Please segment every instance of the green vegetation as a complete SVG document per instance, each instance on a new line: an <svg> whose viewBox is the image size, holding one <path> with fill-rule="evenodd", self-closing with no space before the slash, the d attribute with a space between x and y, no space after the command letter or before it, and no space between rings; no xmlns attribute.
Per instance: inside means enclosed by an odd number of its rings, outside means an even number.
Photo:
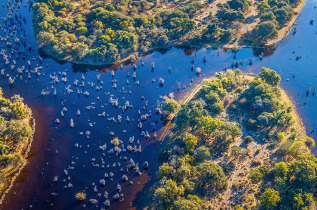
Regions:
<svg viewBox="0 0 317 210"><path fill-rule="evenodd" d="M1 197L4 192L9 186L11 182L17 173L23 166L26 161L24 155L26 152L30 142L33 132L30 124L31 112L30 108L23 103L23 99L18 95L14 95L10 100L3 97L2 93L2 89L0 87L0 177L1 181L0 190Z"/></svg>
<svg viewBox="0 0 317 210"><path fill-rule="evenodd" d="M33 21L35 26L36 35L39 45L50 55L61 60L68 60L79 63L100 64L112 64L133 54L144 53L152 49L168 47L175 42L183 42L183 39L190 34L194 34L197 30L197 25L192 19L198 11L202 9L204 5L196 1L190 1L176 9L164 10L156 1L112 1L108 2L100 1L91 1L87 0L77 1L42 0L33 5L34 13L34 17ZM166 5L172 8L174 5Z"/></svg>
<svg viewBox="0 0 317 210"><path fill-rule="evenodd" d="M268 40L277 38L278 34L278 31L287 25L291 20L294 15L295 15L293 10L300 4L301 0L291 1L287 1L265 0L261 0L257 7L259 13L260 19L259 23L250 33L246 34L245 38L248 43L259 44L265 44Z"/></svg>
<svg viewBox="0 0 317 210"><path fill-rule="evenodd" d="M273 70L264 67L258 76L252 77L242 75L240 70L228 70L224 73L217 73L214 79L205 79L202 83L202 88L194 99L173 112L178 112L174 121L175 125L169 136L168 141L160 153L159 160L161 164L158 173L158 181L155 187L154 198L150 208L157 209L206 209L218 206L239 209L253 209L257 207L265 209L311 209L314 205L314 187L317 183L317 159L312 155L310 150L314 145L314 140L306 136L304 129L301 125L291 103L283 91L278 87L281 79ZM209 107L216 103L222 105L223 109L218 113Z"/></svg>
<svg viewBox="0 0 317 210"><path fill-rule="evenodd" d="M235 43L241 36L247 32L246 28L252 22L245 22L246 18L250 16L250 9L255 10L253 13L259 13L260 21L255 20L257 27L252 26L253 30L251 34L253 44L262 44L276 37L279 29L289 22L293 15L293 8L297 6L300 0L278 2L273 0L269 1L252 2L248 0L231 0L221 4L211 1L206 2L198 0L164 2L139 0L131 1L101 1L83 0L79 1L71 0L41 0L33 5L34 16L33 20L36 36L40 47L49 55L59 60L65 60L75 62L95 65L115 63L122 59L139 55L158 48L168 48L172 46L182 46L193 47L206 45L211 46L218 46ZM258 11L253 9L258 3ZM211 8L216 8L214 12L210 12Z"/></svg>
<svg viewBox="0 0 317 210"><path fill-rule="evenodd" d="M171 99L167 99L163 105L162 107L162 111L166 112L168 114L173 114L179 111L180 105L175 100Z"/></svg>

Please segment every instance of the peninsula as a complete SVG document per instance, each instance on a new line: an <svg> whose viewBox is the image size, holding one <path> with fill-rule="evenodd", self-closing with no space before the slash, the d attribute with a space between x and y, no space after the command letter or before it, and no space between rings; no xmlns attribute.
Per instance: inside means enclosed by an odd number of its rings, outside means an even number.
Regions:
<svg viewBox="0 0 317 210"><path fill-rule="evenodd" d="M227 209L256 209L260 207L264 209L310 209L315 207L314 187L317 183L317 159L311 154L311 150L314 146L314 140L307 136L303 125L294 108L293 104L286 94L279 86L281 78L272 69L264 68L257 77L242 75L240 70L228 70L224 73L217 73L215 79L205 79L202 83L202 88L190 102L180 107L171 99L167 100L163 107L165 114L176 114L175 121L175 126L168 137L166 145L161 152L159 160L161 164L157 177L158 181L153 192L153 201L148 205L153 209L216 209L221 206Z"/></svg>

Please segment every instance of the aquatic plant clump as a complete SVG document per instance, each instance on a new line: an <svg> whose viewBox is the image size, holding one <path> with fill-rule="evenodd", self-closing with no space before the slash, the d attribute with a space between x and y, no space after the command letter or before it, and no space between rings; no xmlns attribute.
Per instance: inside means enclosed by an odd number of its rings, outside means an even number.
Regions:
<svg viewBox="0 0 317 210"><path fill-rule="evenodd" d="M153 202L149 203L150 209L210 209L221 206L230 209L254 209L260 207L264 209L295 209L300 208L307 209L314 208L315 204L314 187L317 183L317 160L311 153L310 149L314 144L313 139L307 137L299 118L294 110L293 105L283 90L279 89L280 77L274 70L263 67L261 73L255 77L242 75L240 70L228 70L224 73L217 73L213 79L206 79L202 82L200 92L187 104L182 105L175 117L175 126L169 135L168 140L159 157L160 165L156 182L153 192ZM214 104L221 104L224 108L219 112L214 110Z"/></svg>
<svg viewBox="0 0 317 210"><path fill-rule="evenodd" d="M113 64L123 59L131 58L132 60L137 56L155 49L169 48L175 46L197 47L202 46L220 46L235 47L243 45L265 44L269 41L276 38L280 30L286 27L294 15L294 9L301 5L301 0L288 2L268 1L230 0L220 3L216 1L202 1L198 0L162 2L156 1L93 1L89 0L81 1L53 1L41 0L33 5L34 16L33 20L37 40L41 49L49 55L59 60L63 60L90 65ZM249 28L254 28L250 32Z"/></svg>
<svg viewBox="0 0 317 210"><path fill-rule="evenodd" d="M84 192L79 192L75 194L75 198L79 201L83 201L86 200L86 193Z"/></svg>

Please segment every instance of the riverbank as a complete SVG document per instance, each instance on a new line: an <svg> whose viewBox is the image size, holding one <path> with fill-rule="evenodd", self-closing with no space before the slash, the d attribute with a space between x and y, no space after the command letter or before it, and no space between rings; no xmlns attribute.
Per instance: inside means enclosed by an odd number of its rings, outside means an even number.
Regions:
<svg viewBox="0 0 317 210"><path fill-rule="evenodd" d="M277 9L275 4L267 5L265 10L259 9L260 4L254 1L244 0L238 5L229 0L211 2L204 6L205 2L201 1L191 1L181 4L174 2L174 4L164 3L133 12L133 16L129 11L130 7L125 5L117 8L109 2L104 7L91 1L91 5L82 5L74 2L70 3L72 9L62 4L63 12L57 12L54 6L43 3L37 3L33 5L34 16L33 23L36 36L39 45L46 54L60 61L68 61L74 63L94 66L107 65L112 65L130 58L132 56L136 58L154 50L175 47L200 48L204 47L221 48L219 47L234 49L245 47L270 46L284 37L290 29L304 3L303 0L297 6L297 2L278 5L278 9L288 14L281 13L280 18L276 20L274 15ZM260 19L266 12L272 12L272 19ZM265 23L266 30L257 28L261 23ZM277 36L266 33L272 30L276 30ZM294 18L288 20L291 12ZM152 30L151 35L146 30ZM244 36L249 37L241 41ZM52 15L48 17L45 12Z"/></svg>
<svg viewBox="0 0 317 210"><path fill-rule="evenodd" d="M305 4L305 0L301 0L299 4L294 10L294 15L290 21L289 21L287 25L280 30L279 31L277 38L273 40L270 40L267 44L267 46L270 46L275 45L287 36L288 36L293 26L296 25L296 21L302 9Z"/></svg>
<svg viewBox="0 0 317 210"><path fill-rule="evenodd" d="M19 175L27 163L27 158L31 148L35 131L35 120L36 119L32 118L31 112L25 118L17 120L12 120L8 121L9 125L3 126L1 131L3 138L0 143L1 145L1 152L0 159L1 157L0 172L1 181L0 184L0 204L2 203L6 195L10 190ZM9 106L21 106L21 109L30 109L24 105L17 105L17 103L23 103L21 102L15 102ZM2 120L7 118L3 118L3 108L6 106L3 106L1 116ZM13 140L13 142L10 141Z"/></svg>

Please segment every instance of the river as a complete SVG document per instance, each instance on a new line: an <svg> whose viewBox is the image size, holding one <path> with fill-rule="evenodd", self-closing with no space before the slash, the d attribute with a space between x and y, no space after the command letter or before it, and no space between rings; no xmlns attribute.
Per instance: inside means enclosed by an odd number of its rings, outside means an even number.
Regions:
<svg viewBox="0 0 317 210"><path fill-rule="evenodd" d="M309 25L311 18L317 20L317 12L314 8L317 2L308 0L303 8L296 25L296 34L291 33L277 45L276 50L270 55L265 56L262 61L253 54L253 50L248 48L241 49L235 54L230 51L206 49L194 51L173 48L164 52L154 52L137 60L136 80L132 76L134 72L131 63L115 70L115 76L111 75L110 69L91 69L79 68L69 63L60 64L49 58L44 58L40 76L31 73L32 78L28 79L26 73L21 75L22 79L16 78L13 87L10 87L7 78L0 79L0 84L7 98L15 94L20 94L33 111L33 115L36 121L36 133L30 154L28 158L29 163L23 170L2 204L1 209L76 209L85 207L89 209L94 207L101 208L105 199L103 192L108 191L111 209L124 209L141 207L140 200L148 194L149 181L157 169L158 152L163 143L153 140L153 126L160 137L163 126L155 111L162 100L161 97L174 93L174 98L179 99L191 90L190 83L194 86L204 78L212 76L215 72L224 70L225 67L230 67L233 62L242 61L244 65L239 67L245 72L258 73L263 65L275 69L282 77L281 85L293 99L297 109L309 133L313 129L317 115L317 96L310 95L305 106L306 91L310 83L313 90L317 85L317 40L317 30L316 25ZM32 13L27 4L23 1L19 12L26 21L23 25L26 31L26 42L33 50L21 49L27 54L25 59L16 60L16 67L27 66L27 60L31 61L31 70L37 67L39 55L31 21ZM133 145L137 148L142 147L142 152L122 152L109 156L108 152L111 147L110 141L117 136L127 149L129 138L135 136ZM138 164L143 175L136 175L134 171L125 171L131 157ZM84 190L87 194L87 201L84 205L77 202L74 195ZM116 192L117 183L121 184L124 201L120 202L113 199ZM50 76L54 71L60 80L64 77L62 71L68 77L66 82L51 83ZM15 76L18 72L10 70L10 65L6 65L0 57L0 69L5 68L6 73ZM105 186L100 186L99 180L104 179L105 172L110 176L110 172L114 173L112 179L108 178ZM148 118L143 123L142 129L137 128L141 117L137 114L139 109L142 116L147 114ZM201 75L197 76L195 71L191 71L192 60L194 60L194 66L202 68ZM5 6L0 8L0 17L7 17L8 10ZM119 107L115 108L109 102L110 98L118 100ZM123 111L122 107L127 101L134 106ZM151 137L147 139L141 135L141 131L148 131ZM165 81L163 87L159 86L158 81L161 76ZM64 106L68 110L62 119L61 113ZM143 164L146 160L149 164L148 170L143 169ZM130 181L123 182L122 177L125 173ZM47 95L40 96L43 89L51 93ZM74 119L75 127L70 128L70 119ZM99 146L107 144L107 150L100 150ZM99 204L92 204L88 199L96 199ZM90 94L87 98L82 94L86 91ZM105 111L106 117L97 116ZM76 80L80 81L77 86L72 83ZM155 69L151 69L152 62L155 62ZM253 65L249 65L249 59L253 59ZM55 123L56 118L60 119L60 124ZM122 123L118 119L118 115L122 116ZM67 94L66 89L75 91ZM84 81L86 87L79 87ZM52 93L56 88L56 98ZM80 108L80 116L75 115ZM125 121L128 115L131 122ZM302 59L295 61L298 55ZM100 82L96 79L100 73ZM316 139L316 133L310 135ZM103 88L97 92L96 87ZM63 173L66 168L68 176ZM204 55L208 60L203 62ZM58 182L53 182L55 176ZM168 66L172 67L169 73ZM4 36L2 29L0 35ZM78 96L77 91L82 91ZM141 144L136 144L139 139ZM115 83L117 88L112 87ZM89 131L90 135L85 134Z"/></svg>

